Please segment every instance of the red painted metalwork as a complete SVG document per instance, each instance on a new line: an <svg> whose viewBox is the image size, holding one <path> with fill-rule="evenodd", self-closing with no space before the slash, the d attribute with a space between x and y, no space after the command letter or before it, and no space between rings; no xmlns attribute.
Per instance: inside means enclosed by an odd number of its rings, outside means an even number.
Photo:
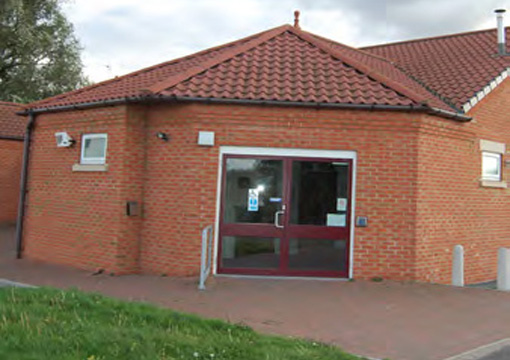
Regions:
<svg viewBox="0 0 510 360"><path fill-rule="evenodd" d="M352 209L352 159L315 158L301 157L242 155L233 155L225 154L222 160L222 172L221 195L217 269L220 274L230 274L282 276L331 277L348 277L350 246L351 213ZM285 228L278 228L274 224L240 223L230 224L224 223L226 180L226 164L228 158L242 158L264 160L281 160L283 164L283 176L282 204L286 209L280 221ZM340 227L290 224L290 217L292 197L292 161L329 162L340 162L348 164L348 202L346 214L346 227ZM280 265L278 269L251 268L226 268L222 266L222 236L244 236L276 238L280 238ZM345 266L343 270L334 271L326 270L316 270L312 271L294 270L289 268L289 239L301 239L299 238L322 240L343 240L346 244L344 255Z"/></svg>

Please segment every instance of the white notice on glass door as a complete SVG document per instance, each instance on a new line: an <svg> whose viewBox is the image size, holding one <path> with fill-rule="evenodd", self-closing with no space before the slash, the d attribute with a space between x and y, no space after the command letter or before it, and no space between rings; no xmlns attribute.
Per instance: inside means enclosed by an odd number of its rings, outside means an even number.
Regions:
<svg viewBox="0 0 510 360"><path fill-rule="evenodd" d="M347 198L337 198L337 202L336 209L338 211L346 211L347 209L347 202L348 204Z"/></svg>
<svg viewBox="0 0 510 360"><path fill-rule="evenodd" d="M338 214L331 213L327 214L327 226L345 227L346 225L346 215L344 214Z"/></svg>

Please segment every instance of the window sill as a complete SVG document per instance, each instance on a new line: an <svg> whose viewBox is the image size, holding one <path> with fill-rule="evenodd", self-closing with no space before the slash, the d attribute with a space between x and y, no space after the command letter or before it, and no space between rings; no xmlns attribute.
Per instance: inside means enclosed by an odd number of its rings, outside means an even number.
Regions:
<svg viewBox="0 0 510 360"><path fill-rule="evenodd" d="M482 187L501 188L507 188L507 182L505 181L484 180L481 180L481 185Z"/></svg>
<svg viewBox="0 0 510 360"><path fill-rule="evenodd" d="M72 171L75 172L105 172L109 169L107 164L74 164L72 167Z"/></svg>

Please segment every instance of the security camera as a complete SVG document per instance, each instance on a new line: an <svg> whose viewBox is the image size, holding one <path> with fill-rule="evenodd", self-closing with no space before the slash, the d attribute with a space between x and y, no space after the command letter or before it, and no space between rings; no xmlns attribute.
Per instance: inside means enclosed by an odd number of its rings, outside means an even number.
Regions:
<svg viewBox="0 0 510 360"><path fill-rule="evenodd" d="M75 142L75 140L73 140L67 132L58 132L54 134L56 138L57 147L68 147L72 146Z"/></svg>

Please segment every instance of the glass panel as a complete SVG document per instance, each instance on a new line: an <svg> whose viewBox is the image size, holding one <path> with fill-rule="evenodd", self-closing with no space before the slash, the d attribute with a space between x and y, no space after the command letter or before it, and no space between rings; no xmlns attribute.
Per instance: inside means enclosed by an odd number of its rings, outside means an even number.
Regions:
<svg viewBox="0 0 510 360"><path fill-rule="evenodd" d="M305 271L347 271L347 249L345 240L328 240L306 239L289 239L289 269Z"/></svg>
<svg viewBox="0 0 510 360"><path fill-rule="evenodd" d="M97 138L85 138L84 153L84 157L87 158L104 158L105 156L106 138L103 137L99 138L95 137Z"/></svg>
<svg viewBox="0 0 510 360"><path fill-rule="evenodd" d="M290 220L291 224L334 226L345 227L347 222L348 200L349 164L346 162L293 161L292 168L292 191Z"/></svg>
<svg viewBox="0 0 510 360"><path fill-rule="evenodd" d="M493 178L495 177L499 177L500 173L500 168L501 162L500 155L498 154L490 154L484 153L483 156L483 175L489 177Z"/></svg>
<svg viewBox="0 0 510 360"><path fill-rule="evenodd" d="M251 158L228 158L226 162L226 180L224 214L224 223L273 223L276 211L280 210L282 205L283 165L283 161L279 160L249 159Z"/></svg>
<svg viewBox="0 0 510 360"><path fill-rule="evenodd" d="M280 260L280 239L276 238L266 238L239 236L223 236L222 241L222 266L225 268L278 268Z"/></svg>

